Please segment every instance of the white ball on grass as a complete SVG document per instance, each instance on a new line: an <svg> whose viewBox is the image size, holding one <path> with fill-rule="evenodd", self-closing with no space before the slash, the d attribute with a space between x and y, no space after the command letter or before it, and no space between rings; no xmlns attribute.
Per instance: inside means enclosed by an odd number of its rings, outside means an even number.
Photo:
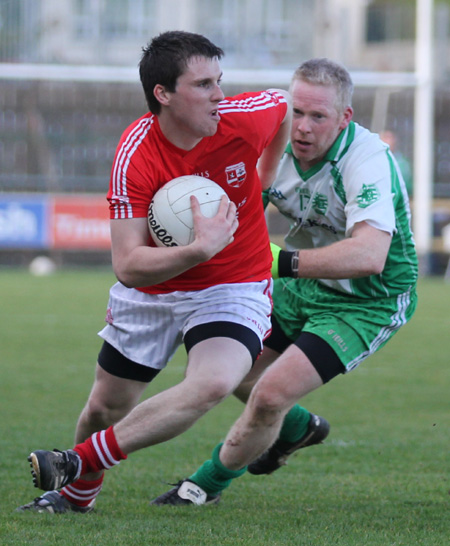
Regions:
<svg viewBox="0 0 450 546"><path fill-rule="evenodd" d="M51 274L56 271L56 265L54 261L48 257L44 256L38 256L32 260L29 266L29 270L32 275L37 276L46 276Z"/></svg>

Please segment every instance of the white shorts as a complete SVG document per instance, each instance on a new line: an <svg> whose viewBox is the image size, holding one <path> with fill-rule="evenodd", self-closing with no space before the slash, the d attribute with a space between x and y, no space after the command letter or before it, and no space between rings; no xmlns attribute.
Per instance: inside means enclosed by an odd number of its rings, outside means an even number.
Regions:
<svg viewBox="0 0 450 546"><path fill-rule="evenodd" d="M194 327L215 322L222 321L247 327L258 336L261 350L263 341L269 334L271 329L270 317L272 309L272 280L267 281L218 285L199 291L179 291L162 294L148 294L132 288L127 288L119 282L111 288L106 319L107 325L98 335L106 341L127 358L139 364L157 369L163 369L182 342L186 333ZM217 330L217 338L222 333Z"/></svg>

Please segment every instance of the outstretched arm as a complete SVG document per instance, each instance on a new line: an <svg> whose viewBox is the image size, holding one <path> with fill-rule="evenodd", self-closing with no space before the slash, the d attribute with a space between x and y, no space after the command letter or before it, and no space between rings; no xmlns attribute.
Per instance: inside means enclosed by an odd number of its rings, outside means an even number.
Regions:
<svg viewBox="0 0 450 546"><path fill-rule="evenodd" d="M354 227L351 237L324 247L311 249L305 249L294 252L279 250L273 245L274 262L273 272L281 276L288 276L304 278L342 279L351 278L357 278L382 273L391 242L391 234L373 227L365 222L358 222Z"/></svg>

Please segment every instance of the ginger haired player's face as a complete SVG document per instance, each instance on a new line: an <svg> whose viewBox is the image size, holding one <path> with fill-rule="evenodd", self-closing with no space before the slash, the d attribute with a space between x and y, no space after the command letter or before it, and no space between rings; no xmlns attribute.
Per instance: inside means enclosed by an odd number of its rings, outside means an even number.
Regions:
<svg viewBox="0 0 450 546"><path fill-rule="evenodd" d="M292 97L293 111L293 118L291 130L291 141L293 154L299 162L301 169L305 171L324 159L327 153L334 143L340 132L347 127L352 118L353 112L352 107L346 107L342 112L337 107L337 92L334 87L308 83L300 80L294 80L290 89Z"/></svg>
<svg viewBox="0 0 450 546"><path fill-rule="evenodd" d="M168 92L164 90L164 97L163 108L159 119L163 131L166 137L177 146L187 150L192 149L201 139L215 134L220 120L218 109L219 102L223 100L224 95L220 87L222 72L217 58L210 59L202 57L193 57L188 63L186 71L178 78L175 92Z"/></svg>

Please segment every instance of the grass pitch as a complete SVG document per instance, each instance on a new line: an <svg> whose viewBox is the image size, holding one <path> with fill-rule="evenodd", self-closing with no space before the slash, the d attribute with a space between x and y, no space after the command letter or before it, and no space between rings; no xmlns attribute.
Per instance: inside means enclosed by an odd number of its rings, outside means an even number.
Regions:
<svg viewBox="0 0 450 546"><path fill-rule="evenodd" d="M32 485L27 458L31 449L71 448L75 423L92 385L94 365L101 342L95 333L102 328L109 286L115 281L111 273L103 271L66 271L47 277L32 277L27 272L0 271L1 318L0 445L0 544L7 545L162 546L444 546L450 542L449 492L450 412L450 285L441 279L421 279L419 286L419 305L415 317L389 344L348 376L338 378L302 401L307 408L330 419L332 429L326 444L303 450L290 459L289 465L268 478L245 475L226 490L218 507L151 507L147 501L165 491L171 483L190 475L209 455L243 407L235 399L226 400L183 435L167 443L138 452L108 474L94 513L86 515L71 514L59 516L16 513L15 508L40 494ZM146 395L150 396L182 379L186 357L181 349L165 371L151 384Z"/></svg>

